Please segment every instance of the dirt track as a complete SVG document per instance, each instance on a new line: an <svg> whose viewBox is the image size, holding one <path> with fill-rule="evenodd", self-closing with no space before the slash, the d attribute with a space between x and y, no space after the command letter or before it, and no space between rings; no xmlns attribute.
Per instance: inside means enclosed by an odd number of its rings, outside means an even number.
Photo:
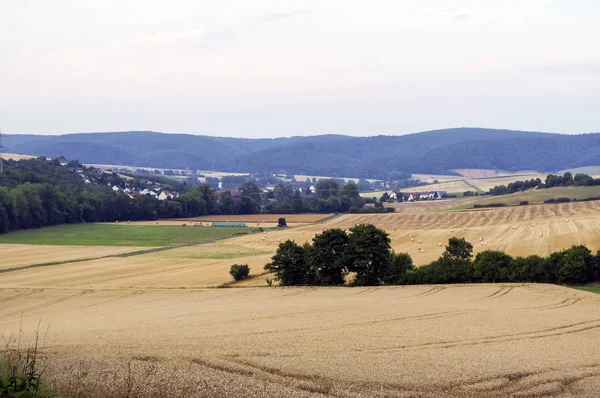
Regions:
<svg viewBox="0 0 600 398"><path fill-rule="evenodd" d="M99 291L87 290L0 290L0 332L7 335L22 328L30 339L40 319L42 332L47 332L44 353L50 357L50 381L69 392L69 379L103 395L120 396L127 388L125 379L106 384L106 375L117 370L122 377L130 363L135 387L131 396L151 396L167 383L171 393L193 386L194 394L187 390L188 396L314 396L387 397L391 396L432 397L505 397L515 393L527 396L595 397L600 388L600 362L597 345L600 334L600 296L549 285L473 285L467 286L424 286L385 288L275 288L154 291L132 290Z"/></svg>

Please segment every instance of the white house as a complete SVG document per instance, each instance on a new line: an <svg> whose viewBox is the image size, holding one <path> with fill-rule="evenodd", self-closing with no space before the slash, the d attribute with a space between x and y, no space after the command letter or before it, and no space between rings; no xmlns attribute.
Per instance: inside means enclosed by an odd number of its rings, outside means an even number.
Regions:
<svg viewBox="0 0 600 398"><path fill-rule="evenodd" d="M117 186L113 186L112 189L114 191L119 191L119 187Z"/></svg>
<svg viewBox="0 0 600 398"><path fill-rule="evenodd" d="M167 200L167 199L172 197L172 196L169 192L165 190L166 191L162 191L158 197L158 199L162 201L163 200Z"/></svg>

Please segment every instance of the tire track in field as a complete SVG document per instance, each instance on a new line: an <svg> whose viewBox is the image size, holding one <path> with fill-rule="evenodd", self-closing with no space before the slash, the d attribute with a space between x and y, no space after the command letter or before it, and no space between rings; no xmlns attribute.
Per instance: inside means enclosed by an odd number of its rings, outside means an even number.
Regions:
<svg viewBox="0 0 600 398"><path fill-rule="evenodd" d="M4 317L12 316L21 314L39 309L48 307L57 304L59 304L68 300L80 297L93 292L89 290L85 290L87 291L80 292L67 296L56 299L27 308L1 315Z"/></svg>
<svg viewBox="0 0 600 398"><path fill-rule="evenodd" d="M10 297L0 300L0 304L3 303L17 299L29 296L33 294L38 293L43 291L43 289L35 289L27 291L26 291Z"/></svg>
<svg viewBox="0 0 600 398"><path fill-rule="evenodd" d="M434 342L392 347L363 350L356 350L359 351L382 352L402 351L406 349L431 348L452 348L460 346L473 345L490 344L504 342L509 342L558 336L563 335L577 333L600 328L600 319L587 321L529 332L524 332L512 334L505 334L487 337L472 339L463 339Z"/></svg>

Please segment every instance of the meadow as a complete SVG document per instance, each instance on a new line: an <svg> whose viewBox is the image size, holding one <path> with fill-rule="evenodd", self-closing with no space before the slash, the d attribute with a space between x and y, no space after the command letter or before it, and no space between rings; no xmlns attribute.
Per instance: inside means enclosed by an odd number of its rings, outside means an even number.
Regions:
<svg viewBox="0 0 600 398"><path fill-rule="evenodd" d="M241 227L194 227L190 225L186 227L174 226L156 225L155 221L149 225L123 224L69 224L38 229L18 231L0 236L0 244L60 245L79 246L112 246L149 247L172 246L189 244L204 243L250 233L256 232L256 229Z"/></svg>

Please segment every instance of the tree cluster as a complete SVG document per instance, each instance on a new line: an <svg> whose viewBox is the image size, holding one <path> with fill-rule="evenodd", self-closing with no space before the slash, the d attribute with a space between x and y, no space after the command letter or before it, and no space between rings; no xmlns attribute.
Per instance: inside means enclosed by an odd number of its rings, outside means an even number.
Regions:
<svg viewBox="0 0 600 398"><path fill-rule="evenodd" d="M600 178L593 179L595 178L585 174L577 174L574 176L568 172L563 175L557 175L551 174L547 176L543 183L540 178L523 181L516 181L511 183L506 186L502 185L497 186L489 190L489 195L501 195L524 191L536 188L540 189L557 187L578 186L589 186L600 185Z"/></svg>
<svg viewBox="0 0 600 398"><path fill-rule="evenodd" d="M361 224L351 228L347 232L341 229L328 229L314 237L311 244L307 243L300 245L293 241L289 240L280 244L270 263L266 265L265 269L275 273L281 285L287 286L300 285L340 285L345 283L346 276L350 273L354 273L355 277L353 284L358 285L379 285L383 283L399 284L403 282L407 271L414 269L412 259L405 253L396 254L391 249L391 241L387 233L371 224Z"/></svg>
<svg viewBox="0 0 600 398"><path fill-rule="evenodd" d="M327 285L344 284L345 276L350 272L356 273L355 285L408 284L496 283L501 282L583 284L600 280L600 250L594 256L589 249L581 245L553 253L544 258L536 255L514 258L501 251L489 250L478 253L473 259L473 245L462 238L451 237L441 257L429 264L418 268L414 267L412 258L406 253L395 253L391 250L389 237L386 232L366 223L351 228L349 233L339 229L327 230L314 238L312 244L299 245L289 240L281 244L266 269L274 272L282 285Z"/></svg>

